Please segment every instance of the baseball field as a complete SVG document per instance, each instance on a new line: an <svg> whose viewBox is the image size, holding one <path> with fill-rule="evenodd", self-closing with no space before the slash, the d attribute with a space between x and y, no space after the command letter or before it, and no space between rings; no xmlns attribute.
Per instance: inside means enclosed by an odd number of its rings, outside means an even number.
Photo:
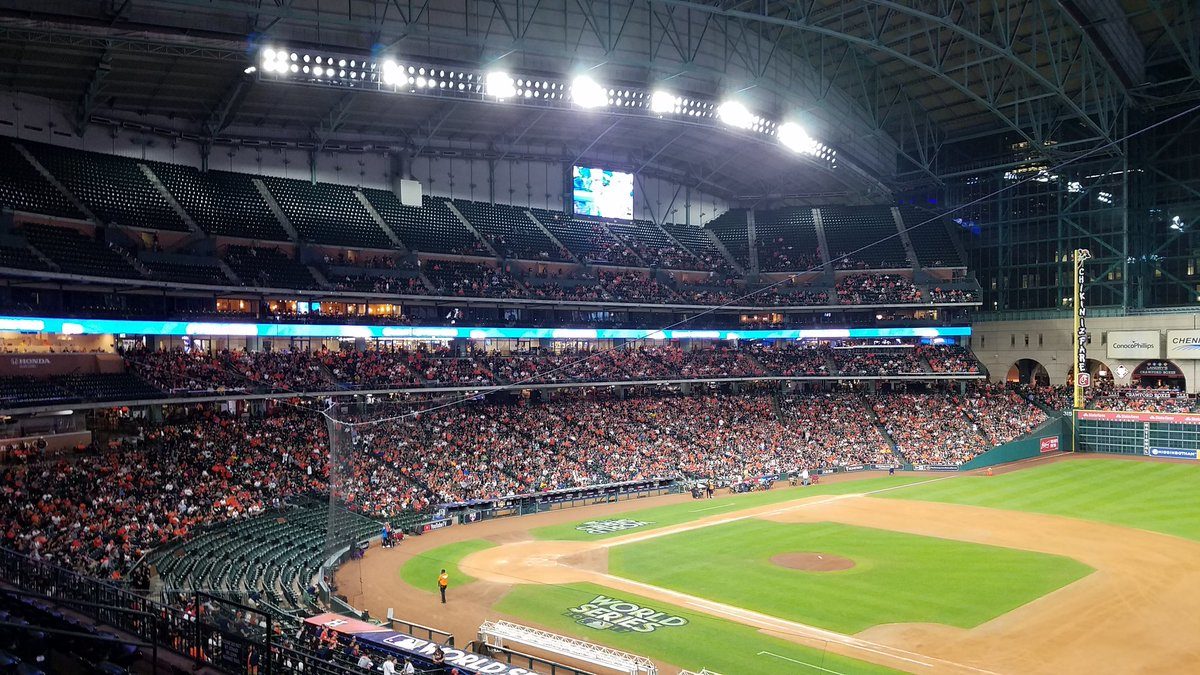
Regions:
<svg viewBox="0 0 1200 675"><path fill-rule="evenodd" d="M680 494L458 526L406 541L396 549L376 549L340 570L337 583L353 604L381 617L391 607L399 617L453 631L465 645L485 619L505 618L652 658L663 674L704 668L720 673L867 673L900 671L973 673L1185 671L1200 669L1200 639L1195 610L1200 601L1200 468L1192 464L1064 456L1008 467L994 475L940 474L856 475L820 485L697 500ZM452 576L448 604L437 603L434 580L442 567Z"/></svg>

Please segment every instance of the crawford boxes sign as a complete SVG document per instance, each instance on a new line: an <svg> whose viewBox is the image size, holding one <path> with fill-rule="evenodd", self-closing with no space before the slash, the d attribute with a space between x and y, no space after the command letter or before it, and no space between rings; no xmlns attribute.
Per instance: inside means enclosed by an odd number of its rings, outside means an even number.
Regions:
<svg viewBox="0 0 1200 675"><path fill-rule="evenodd" d="M1147 331L1110 331L1106 334L1107 346L1107 357L1115 359L1155 359L1161 357L1161 333L1155 329Z"/></svg>
<svg viewBox="0 0 1200 675"><path fill-rule="evenodd" d="M662 628L678 627L688 624L687 619L633 603L602 595L598 595L590 601L567 610L566 615L572 617L581 625L598 630L607 630L619 633L650 633Z"/></svg>

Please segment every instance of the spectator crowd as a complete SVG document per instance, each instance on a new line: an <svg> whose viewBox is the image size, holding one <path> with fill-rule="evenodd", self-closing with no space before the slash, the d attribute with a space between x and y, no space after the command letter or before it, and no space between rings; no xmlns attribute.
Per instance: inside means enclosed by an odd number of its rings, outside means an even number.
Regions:
<svg viewBox="0 0 1200 675"><path fill-rule="evenodd" d="M932 286L925 293L909 278L899 274L859 273L842 276L832 287L814 286L813 281L799 282L789 278L788 283L751 296L758 287L725 270L721 271L669 246L652 249L628 245L628 240L604 240L586 261L600 267L572 267L568 264L456 261L437 259L421 260L412 265L366 259L360 274L348 274L346 260L325 268L325 275L334 289L409 295L432 295L452 297L513 298L591 302L619 302L685 304L721 304L749 295L741 304L755 306L807 306L833 304L909 304L923 302L969 302L978 299L974 288ZM793 253L785 249L773 251L771 260L764 262L763 271L818 268L821 260L813 254ZM676 270L708 271L705 280ZM609 269L605 265L635 267L643 269Z"/></svg>
<svg viewBox="0 0 1200 675"><path fill-rule="evenodd" d="M979 374L979 366L969 351L956 345L918 345L900 342L883 346L863 345L848 341L831 344L780 341L770 347L756 342L737 348L715 346L686 349L676 344L627 345L615 349L581 348L500 352L484 350L457 351L439 346L406 347L387 342L370 349L267 351L258 352L234 351L131 350L124 353L129 369L155 386L173 394L228 392L312 392L337 390L436 387L479 387L503 384L700 379L741 377L876 376L934 373L951 374Z"/></svg>
<svg viewBox="0 0 1200 675"><path fill-rule="evenodd" d="M927 389L873 393L849 389L781 395L748 384L741 394L702 390L689 394L667 388L631 388L623 398L608 390L570 389L543 401L511 395L440 406L441 399L412 398L369 413L338 413L344 424L331 443L326 419L299 398L253 415L234 415L197 405L67 457L20 458L0 466L0 514L4 546L95 575L117 578L151 549L218 523L256 515L294 496L333 493L350 508L378 519L431 509L438 504L653 477L738 481L765 474L876 463L958 464L989 448L1025 433L1045 419L1045 413L1013 390L992 386L971 386L966 393Z"/></svg>

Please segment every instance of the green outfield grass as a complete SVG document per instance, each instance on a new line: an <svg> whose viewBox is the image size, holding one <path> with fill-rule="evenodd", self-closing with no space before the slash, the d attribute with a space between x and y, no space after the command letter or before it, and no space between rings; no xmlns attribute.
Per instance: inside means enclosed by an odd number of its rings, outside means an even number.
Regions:
<svg viewBox="0 0 1200 675"><path fill-rule="evenodd" d="M1092 569L1068 558L1004 548L831 523L789 524L752 519L670 535L610 549L609 573L786 619L851 634L884 623L931 622L966 628L976 626L1089 574ZM855 568L836 572L804 572L771 564L771 556L790 552L829 553L854 560Z"/></svg>
<svg viewBox="0 0 1200 675"><path fill-rule="evenodd" d="M602 587L589 584L562 585L517 585L495 606L497 610L540 625L553 631L571 635L696 671L705 668L715 672L732 674L789 675L800 673L827 673L851 675L898 672L883 667L761 634L757 630L737 623L683 610L679 608L625 593L614 593ZM615 632L611 629L601 630L580 624L568 611L589 602L600 595L616 598L687 620L685 625L661 626L652 632Z"/></svg>
<svg viewBox="0 0 1200 675"><path fill-rule="evenodd" d="M881 493L881 497L943 502L1075 517L1200 540L1200 464L1142 462L1100 458L1082 458L1034 467L996 476L968 476Z"/></svg>
<svg viewBox="0 0 1200 675"><path fill-rule="evenodd" d="M690 500L686 502L610 515L601 519L630 519L649 523L636 529L603 534L590 534L576 529L585 519L569 523L532 529L531 533L534 538L548 540L595 540L643 531L750 508L813 496L869 492L931 479L928 474L898 474L896 475L795 488L781 487L768 491L720 497L712 500Z"/></svg>
<svg viewBox="0 0 1200 675"><path fill-rule="evenodd" d="M458 565L461 560L471 554L495 546L494 543L480 539L474 539L446 545L428 550L409 559L400 569L401 578L410 585L431 592L436 592L437 579L442 568L446 569L449 575L451 585L458 586L472 582L475 579L462 572Z"/></svg>

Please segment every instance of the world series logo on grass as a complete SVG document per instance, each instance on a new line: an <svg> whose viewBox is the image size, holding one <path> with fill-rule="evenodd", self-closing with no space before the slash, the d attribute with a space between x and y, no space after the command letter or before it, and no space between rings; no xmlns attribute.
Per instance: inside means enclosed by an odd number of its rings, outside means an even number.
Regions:
<svg viewBox="0 0 1200 675"><path fill-rule="evenodd" d="M598 630L609 630L620 633L632 632L643 633L650 633L660 628L684 626L688 623L687 619L633 603L600 595L588 602L567 610L566 615L572 617L581 625Z"/></svg>
<svg viewBox="0 0 1200 675"><path fill-rule="evenodd" d="M588 521L581 524L574 529L590 534L597 535L607 534L626 530L653 524L651 521L640 521L629 519L614 519L612 520L604 520Z"/></svg>

